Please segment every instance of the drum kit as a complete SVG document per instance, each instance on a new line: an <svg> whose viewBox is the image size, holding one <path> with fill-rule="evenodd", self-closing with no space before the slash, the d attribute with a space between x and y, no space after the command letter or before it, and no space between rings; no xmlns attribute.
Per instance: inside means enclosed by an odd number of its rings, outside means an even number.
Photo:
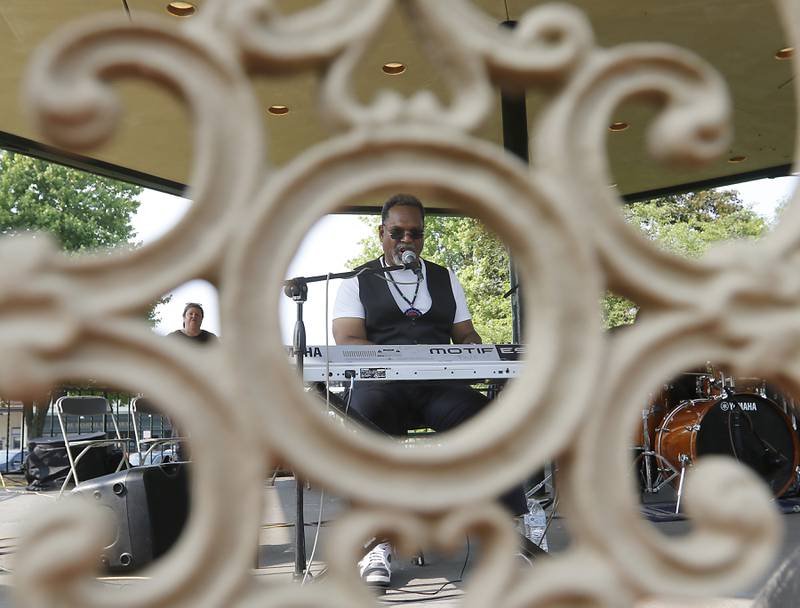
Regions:
<svg viewBox="0 0 800 608"><path fill-rule="evenodd" d="M642 410L641 422L635 436L636 466L640 475L642 492L655 493L670 484L677 490L676 513L679 509L686 473L702 456L715 454L731 456L749 467L768 484L773 494L778 497L797 489L800 448L793 400L770 386L763 379L731 376L709 363L705 370L681 374L652 395L648 406Z"/></svg>

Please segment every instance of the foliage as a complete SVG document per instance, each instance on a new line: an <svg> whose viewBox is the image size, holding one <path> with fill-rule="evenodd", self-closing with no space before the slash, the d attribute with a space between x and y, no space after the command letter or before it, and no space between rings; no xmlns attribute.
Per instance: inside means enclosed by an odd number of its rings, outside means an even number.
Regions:
<svg viewBox="0 0 800 608"><path fill-rule="evenodd" d="M756 239L763 235L768 228L768 222L745 204L736 191L709 191L693 192L626 205L623 212L627 221L640 229L645 236L663 248L683 256L698 257L704 253L712 243L734 239ZM635 319L638 308L632 301L609 292L602 302L604 322L607 328L632 323Z"/></svg>
<svg viewBox="0 0 800 608"><path fill-rule="evenodd" d="M731 239L753 239L762 236L767 226L766 220L744 204L736 191L708 191L689 193L632 204L625 207L624 212L627 221L640 228L645 235L670 251L690 257L697 257L703 254L711 243Z"/></svg>
<svg viewBox="0 0 800 608"><path fill-rule="evenodd" d="M459 217L425 216L425 241L423 257L453 270L463 285L476 330L485 342L498 343L510 343L512 339L510 299L503 297L509 286L509 266L507 250L497 237L486 230L482 223L473 218ZM363 253L348 263L353 267L382 255L382 249L377 234L380 217L366 217L362 220L374 229L373 236L362 240Z"/></svg>
<svg viewBox="0 0 800 608"><path fill-rule="evenodd" d="M28 231L43 231L51 233L66 252L82 252L118 246L129 247L138 246L132 241L135 235L131 220L139 205L137 197L142 191L141 187L87 173L60 165L5 151L0 153L0 234L7 238ZM43 396L36 400L23 404L30 437L41 434L49 405L49 396ZM148 313L148 321L156 323L155 304Z"/></svg>
<svg viewBox="0 0 800 608"><path fill-rule="evenodd" d="M66 251L82 251L128 243L135 235L130 219L140 205L136 198L142 191L141 187L101 177L59 165L4 151L0 156L0 234L6 235L27 231L47 231L54 235Z"/></svg>
<svg viewBox="0 0 800 608"><path fill-rule="evenodd" d="M359 242L362 248L362 252L354 258L348 261L347 264L350 268L354 268L363 264L368 261L376 258L383 254L378 234L378 228L380 224L380 216L361 216L359 219L371 229L371 236L361 239Z"/></svg>
<svg viewBox="0 0 800 608"><path fill-rule="evenodd" d="M605 329L619 326L632 324L635 321L638 310L637 306L630 300L608 291L601 301L601 311Z"/></svg>

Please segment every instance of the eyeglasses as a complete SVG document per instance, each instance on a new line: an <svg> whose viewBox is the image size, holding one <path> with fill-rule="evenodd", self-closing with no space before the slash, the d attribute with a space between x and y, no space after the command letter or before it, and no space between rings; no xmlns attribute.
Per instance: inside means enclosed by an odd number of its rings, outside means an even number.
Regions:
<svg viewBox="0 0 800 608"><path fill-rule="evenodd" d="M413 240L417 240L423 238L424 234L424 230L415 228L416 229L408 229L408 230L397 227L390 229L389 234L390 238L397 241L402 240L407 232Z"/></svg>

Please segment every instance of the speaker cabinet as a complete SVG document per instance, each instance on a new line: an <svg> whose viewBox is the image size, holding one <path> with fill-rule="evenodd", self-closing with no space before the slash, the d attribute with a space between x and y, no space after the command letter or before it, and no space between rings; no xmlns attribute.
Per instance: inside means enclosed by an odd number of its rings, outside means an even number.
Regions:
<svg viewBox="0 0 800 608"><path fill-rule="evenodd" d="M115 539L104 550L100 559L107 570L115 573L135 571L167 552L180 535L189 514L189 490L188 469L186 463L169 463L162 465L133 468L82 483L73 493L89 497L112 511L116 527Z"/></svg>

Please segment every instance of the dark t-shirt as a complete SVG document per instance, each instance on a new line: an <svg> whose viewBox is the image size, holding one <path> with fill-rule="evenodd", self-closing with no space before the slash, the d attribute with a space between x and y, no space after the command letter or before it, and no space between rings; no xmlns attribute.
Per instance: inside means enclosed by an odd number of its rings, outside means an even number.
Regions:
<svg viewBox="0 0 800 608"><path fill-rule="evenodd" d="M184 333L180 330L177 330L167 335L169 336L176 336L195 342L199 343L216 342L219 338L214 334L205 330L201 329L199 334L196 336L190 336Z"/></svg>

